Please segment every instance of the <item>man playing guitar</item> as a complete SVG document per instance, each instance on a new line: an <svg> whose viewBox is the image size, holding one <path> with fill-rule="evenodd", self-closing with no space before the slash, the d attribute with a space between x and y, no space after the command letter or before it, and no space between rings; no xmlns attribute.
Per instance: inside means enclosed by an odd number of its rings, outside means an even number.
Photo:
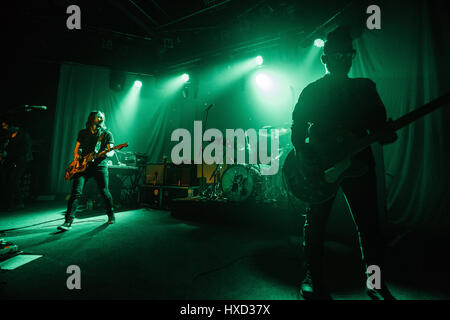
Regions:
<svg viewBox="0 0 450 320"><path fill-rule="evenodd" d="M68 204L64 224L57 228L61 230L69 230L75 217L76 211L78 206L78 202L82 194L83 188L88 179L94 178L97 184L100 193L106 204L106 213L108 217L108 224L115 224L115 218L113 210L113 200L108 186L109 182L107 162L106 157L112 157L115 151L111 150L105 156L97 158L87 165L87 169L74 175L71 195ZM89 115L86 124L86 128L79 131L76 145L74 151L74 161L80 161L89 154L96 153L113 148L114 143L113 134L105 127L105 116L103 112L99 111L92 111Z"/></svg>
<svg viewBox="0 0 450 320"><path fill-rule="evenodd" d="M313 177L318 163L313 145L332 139L338 139L336 132L347 131L358 137L362 137L386 123L386 110L377 92L375 83L368 79L360 78L351 79L347 76L356 52L353 48L349 28L339 27L328 34L327 41L324 47L324 54L321 58L328 72L324 77L308 85L302 92L293 112L292 141L298 156L305 167L310 168L304 172ZM364 262L366 266L377 265L383 270L384 245L379 220L374 156L369 146L353 157L366 166L365 174L344 180L340 185L345 195L358 232ZM326 225L336 194L322 203L310 203L306 214L303 235L303 246L305 257L305 277L301 286L301 294L306 299L330 299L323 282L323 247ZM380 290L369 290L369 295L384 299L393 298L384 284ZM382 143L391 143L397 139L395 132L389 132Z"/></svg>

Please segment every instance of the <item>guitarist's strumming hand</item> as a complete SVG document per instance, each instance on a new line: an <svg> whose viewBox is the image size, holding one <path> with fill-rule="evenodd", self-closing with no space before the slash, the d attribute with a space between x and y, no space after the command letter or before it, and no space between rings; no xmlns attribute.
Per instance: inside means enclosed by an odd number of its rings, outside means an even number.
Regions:
<svg viewBox="0 0 450 320"><path fill-rule="evenodd" d="M302 169L303 173L308 177L306 178L313 179L318 177L321 175L322 171L320 167L320 160L317 152L311 144L306 143L301 146L297 152L300 156Z"/></svg>
<svg viewBox="0 0 450 320"><path fill-rule="evenodd" d="M398 135L397 134L392 126L392 119L390 118L387 122L384 128L381 129L382 136L380 140L379 139L380 144L384 145L393 143L394 142L398 139Z"/></svg>

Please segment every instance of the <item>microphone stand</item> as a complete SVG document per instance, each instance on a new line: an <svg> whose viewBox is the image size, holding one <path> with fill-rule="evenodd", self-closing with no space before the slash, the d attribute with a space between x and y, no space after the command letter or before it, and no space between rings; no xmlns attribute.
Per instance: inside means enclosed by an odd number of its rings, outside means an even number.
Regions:
<svg viewBox="0 0 450 320"><path fill-rule="evenodd" d="M205 188L204 175L204 169L203 150L203 138L206 126L207 126L207 123L209 111L213 105L211 104L204 110L205 112L205 116L204 125L202 125L202 153L201 157L202 161L201 166L201 178L200 193L203 197L205 191L204 188Z"/></svg>

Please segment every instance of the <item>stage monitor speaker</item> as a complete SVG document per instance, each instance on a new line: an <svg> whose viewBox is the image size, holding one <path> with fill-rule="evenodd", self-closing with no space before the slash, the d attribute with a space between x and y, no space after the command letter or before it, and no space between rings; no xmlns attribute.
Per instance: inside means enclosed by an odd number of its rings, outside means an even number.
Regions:
<svg viewBox="0 0 450 320"><path fill-rule="evenodd" d="M195 190L189 187L167 186L162 186L142 185L139 189L138 199L138 203L142 205L147 205L154 208L162 208L166 209L169 208L171 201L176 198L186 198L195 195Z"/></svg>

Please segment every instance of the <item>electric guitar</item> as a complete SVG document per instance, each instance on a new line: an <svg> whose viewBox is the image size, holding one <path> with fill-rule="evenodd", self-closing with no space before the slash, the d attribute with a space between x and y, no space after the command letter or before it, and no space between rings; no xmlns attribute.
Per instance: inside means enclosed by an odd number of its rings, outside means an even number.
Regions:
<svg viewBox="0 0 450 320"><path fill-rule="evenodd" d="M345 132L334 135L332 139L323 143L317 143L311 142L311 146L317 155L317 166L314 171L307 167L296 153L295 149L291 150L286 159L283 168L283 176L286 183L292 194L302 201L313 204L322 203L330 199L337 193L340 183L345 178L361 176L367 171L367 167L352 157L369 146L385 137L387 132L394 132L406 126L429 113L445 105L450 102L450 91L444 95L432 101L394 121L388 121L384 126L361 138L355 137L351 132Z"/></svg>
<svg viewBox="0 0 450 320"><path fill-rule="evenodd" d="M71 162L65 171L65 177L64 175L65 180L70 180L77 173L79 173L85 171L90 163L94 160L100 157L104 156L109 152L113 150L120 150L125 147L128 147L128 143L124 143L113 147L109 149L106 149L98 153L93 152L88 154L80 159L76 159Z"/></svg>

